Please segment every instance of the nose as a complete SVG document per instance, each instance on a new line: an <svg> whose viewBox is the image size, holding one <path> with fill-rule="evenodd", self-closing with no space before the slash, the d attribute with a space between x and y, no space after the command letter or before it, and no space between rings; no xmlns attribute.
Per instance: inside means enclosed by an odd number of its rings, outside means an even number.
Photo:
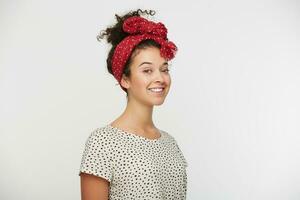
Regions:
<svg viewBox="0 0 300 200"><path fill-rule="evenodd" d="M158 69L155 74L155 79L154 77L155 82L160 81L158 82L163 82L164 81L163 72L160 72Z"/></svg>

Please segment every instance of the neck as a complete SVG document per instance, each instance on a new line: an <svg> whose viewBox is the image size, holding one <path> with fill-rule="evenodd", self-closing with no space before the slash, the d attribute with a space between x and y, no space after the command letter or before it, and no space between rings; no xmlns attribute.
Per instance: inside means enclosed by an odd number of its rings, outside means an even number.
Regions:
<svg viewBox="0 0 300 200"><path fill-rule="evenodd" d="M146 105L139 102L132 98L127 104L126 108L122 114L116 121L118 121L122 124L126 124L127 127L131 127L137 129L141 129L145 130L149 129L153 129L154 125L152 118L153 108L153 106Z"/></svg>

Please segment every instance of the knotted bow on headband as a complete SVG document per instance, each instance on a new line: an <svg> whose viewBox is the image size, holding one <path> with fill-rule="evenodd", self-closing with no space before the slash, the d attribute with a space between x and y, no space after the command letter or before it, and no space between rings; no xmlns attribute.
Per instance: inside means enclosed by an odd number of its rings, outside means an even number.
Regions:
<svg viewBox="0 0 300 200"><path fill-rule="evenodd" d="M144 18L138 16L134 16L126 19L123 24L123 30L130 34L122 40L116 47L112 59L112 71L114 76L117 80L124 91L127 91L120 84L124 67L131 54L132 51L137 44L144 40L148 39L152 39L161 45L160 52L162 57L170 61L175 55L177 51L176 45L172 42L168 40L167 35L167 30L165 26L160 22L156 23L148 20Z"/></svg>
<svg viewBox="0 0 300 200"><path fill-rule="evenodd" d="M167 35L167 30L165 26L161 22L157 23L153 22L141 17L137 17L135 16L127 19L123 24L123 30L128 33L133 35L134 34L141 34L148 33L154 35L159 36L165 39L166 39Z"/></svg>

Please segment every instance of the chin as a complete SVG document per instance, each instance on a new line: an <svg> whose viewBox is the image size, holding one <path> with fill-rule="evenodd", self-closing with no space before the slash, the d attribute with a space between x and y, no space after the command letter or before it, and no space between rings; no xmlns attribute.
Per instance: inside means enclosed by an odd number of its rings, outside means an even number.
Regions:
<svg viewBox="0 0 300 200"><path fill-rule="evenodd" d="M167 95L168 90L167 92L166 90L166 93L162 94L164 95L157 95L150 93L147 94L148 98L147 96L148 100L148 104L152 106L158 106L163 104Z"/></svg>
<svg viewBox="0 0 300 200"><path fill-rule="evenodd" d="M152 105L158 106L163 104L165 102L163 101L159 102L157 102Z"/></svg>
<svg viewBox="0 0 300 200"><path fill-rule="evenodd" d="M155 106L158 106L163 104L165 100L165 98L162 99L152 100L150 103Z"/></svg>

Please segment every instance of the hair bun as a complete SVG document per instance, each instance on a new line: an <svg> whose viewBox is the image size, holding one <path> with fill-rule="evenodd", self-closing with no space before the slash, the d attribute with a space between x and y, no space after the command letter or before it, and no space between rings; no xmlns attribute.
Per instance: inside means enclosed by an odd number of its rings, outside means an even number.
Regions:
<svg viewBox="0 0 300 200"><path fill-rule="evenodd" d="M126 19L134 16L149 15L153 16L154 14L155 16L155 11L153 10L146 10L136 9L138 10L129 12L123 16L118 16L120 15L115 14L115 17L117 21L114 25L109 27L104 30L100 31L96 38L100 43L105 37L108 44L109 43L113 45L111 46L115 46L122 41L125 37L129 35L129 33L125 32L123 29L123 24Z"/></svg>

